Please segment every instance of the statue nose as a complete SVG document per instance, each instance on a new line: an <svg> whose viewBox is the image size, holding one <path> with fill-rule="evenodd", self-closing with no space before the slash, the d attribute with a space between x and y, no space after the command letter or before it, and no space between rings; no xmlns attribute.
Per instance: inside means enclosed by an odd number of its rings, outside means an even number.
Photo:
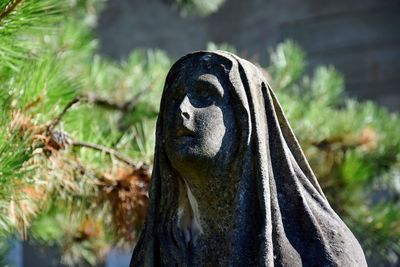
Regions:
<svg viewBox="0 0 400 267"><path fill-rule="evenodd" d="M181 103L179 107L180 112L180 116L184 119L190 119L191 117L192 110L192 106L189 100L188 96L185 96Z"/></svg>
<svg viewBox="0 0 400 267"><path fill-rule="evenodd" d="M190 117L189 113L185 112L181 112L181 116L187 119L190 119Z"/></svg>

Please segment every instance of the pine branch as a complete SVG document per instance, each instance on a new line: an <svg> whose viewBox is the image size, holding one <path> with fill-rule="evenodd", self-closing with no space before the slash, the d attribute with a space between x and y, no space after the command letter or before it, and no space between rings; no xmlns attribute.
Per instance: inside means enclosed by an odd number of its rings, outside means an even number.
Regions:
<svg viewBox="0 0 400 267"><path fill-rule="evenodd" d="M10 14L18 5L19 4L23 1L21 0L15 0L12 4L8 5L3 12L0 13L0 21Z"/></svg>
<svg viewBox="0 0 400 267"><path fill-rule="evenodd" d="M145 90L142 90L142 91L133 96L132 99L122 103L115 102L105 98L103 98L91 93L84 95L86 94L84 94L80 96L82 100L86 100L89 103L93 104L106 108L116 110L123 112L129 112L133 111L139 101Z"/></svg>
<svg viewBox="0 0 400 267"><path fill-rule="evenodd" d="M102 98L93 94L86 94L88 95L83 94L76 97L67 104L59 115L56 117L48 124L47 129L49 131L53 130L60 122L63 117L73 105L81 101L85 101L105 108L113 109L125 112L131 111L135 106L141 96L142 92L141 92L136 95L131 100L124 103L120 103L114 102L104 98Z"/></svg>
<svg viewBox="0 0 400 267"><path fill-rule="evenodd" d="M72 141L68 144L75 147L83 147L93 149L102 152L106 153L113 156L119 160L136 169L139 167L127 157L118 151L114 149L104 146L96 144L89 143L77 141Z"/></svg>
<svg viewBox="0 0 400 267"><path fill-rule="evenodd" d="M60 122L63 117L73 105L81 101L85 101L103 107L116 110L123 112L131 112L135 107L139 101L140 98L144 91L142 91L137 94L130 100L124 103L120 103L114 102L104 98L102 98L93 94L83 95L77 96L66 105L60 114L56 117L48 124L47 129L48 131L52 131Z"/></svg>
<svg viewBox="0 0 400 267"><path fill-rule="evenodd" d="M57 117L53 119L47 127L47 131L51 132L60 122L62 118L72 106L81 100L81 97L77 96L79 97L76 97L65 106L63 110Z"/></svg>
<svg viewBox="0 0 400 267"><path fill-rule="evenodd" d="M143 91L138 92L133 98L125 103L127 113L128 112L132 112L135 108L139 101L141 96L145 93L146 90L141 90Z"/></svg>
<svg viewBox="0 0 400 267"><path fill-rule="evenodd" d="M81 98L85 100L89 103L92 104L96 105L100 107L121 111L125 111L126 107L126 103L121 103L115 102L105 98L100 97L94 94L91 93L86 95L81 95Z"/></svg>
<svg viewBox="0 0 400 267"><path fill-rule="evenodd" d="M136 169L139 167L127 157L118 151L114 149L104 146L96 144L70 140L67 134L63 132L61 133L53 131L54 129L60 122L63 117L73 105L83 100L85 100L90 103L94 103L98 105L123 111L127 111L134 107L141 95L141 93L139 93L133 97L131 101L128 101L123 104L119 104L93 95L88 96L82 95L76 97L65 106L61 113L50 122L46 127L47 131L47 135L50 136L49 140L53 140L55 144L59 145L58 149L66 145L70 145L76 147L83 147L92 149L109 154L128 165ZM63 136L62 141L58 140L58 136Z"/></svg>
<svg viewBox="0 0 400 267"><path fill-rule="evenodd" d="M41 102L43 101L44 97L45 96L41 95L35 99L31 102L26 105L23 109L23 111L27 111L33 107L37 105Z"/></svg>

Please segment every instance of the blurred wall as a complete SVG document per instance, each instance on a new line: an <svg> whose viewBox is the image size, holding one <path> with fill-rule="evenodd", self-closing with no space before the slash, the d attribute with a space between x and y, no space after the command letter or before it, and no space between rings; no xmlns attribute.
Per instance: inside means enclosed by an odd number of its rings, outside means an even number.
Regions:
<svg viewBox="0 0 400 267"><path fill-rule="evenodd" d="M29 241L22 242L15 239L10 241L11 245L11 250L8 255L6 260L7 266L20 267L68 267L60 262L61 255L59 251L56 247L39 245ZM110 250L104 263L97 264L96 267L125 267L129 265L132 253L130 249L129 251L114 248ZM88 267L91 265L82 263L76 266L83 267Z"/></svg>
<svg viewBox="0 0 400 267"><path fill-rule="evenodd" d="M297 41L307 52L310 69L318 64L331 64L344 74L349 95L364 99L372 99L394 110L400 110L400 22L400 0L350 0L346 1L296 0L227 0L217 13L204 18L188 17L181 17L177 11L159 0L108 0L106 8L100 17L97 31L100 42L101 52L114 58L125 58L132 49L140 47L163 49L175 58L195 50L205 49L207 41L219 43L225 42L234 45L242 56L264 63L268 62L267 51L278 43L288 38Z"/></svg>

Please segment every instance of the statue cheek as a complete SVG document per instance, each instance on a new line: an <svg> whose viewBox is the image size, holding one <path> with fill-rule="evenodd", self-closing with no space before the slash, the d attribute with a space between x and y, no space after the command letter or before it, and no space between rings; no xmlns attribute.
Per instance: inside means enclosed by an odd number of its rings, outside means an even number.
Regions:
<svg viewBox="0 0 400 267"><path fill-rule="evenodd" d="M197 114L196 119L196 127L200 135L202 143L205 149L207 149L210 154L216 154L220 150L225 133L226 129L224 122L223 112L220 108L215 106L211 106L202 111Z"/></svg>

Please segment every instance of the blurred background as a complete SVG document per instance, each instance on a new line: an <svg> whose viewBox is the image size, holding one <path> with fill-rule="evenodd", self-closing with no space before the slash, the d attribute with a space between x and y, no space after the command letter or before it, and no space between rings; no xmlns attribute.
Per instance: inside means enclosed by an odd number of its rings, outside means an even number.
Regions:
<svg viewBox="0 0 400 267"><path fill-rule="evenodd" d="M335 66L344 76L349 94L360 99L371 99L394 110L399 108L400 97L398 85L400 81L400 76L397 72L400 68L400 5L398 0L380 1L376 0L356 1L328 1L308 0L304 1L286 0L253 0L247 1L227 0L212 14L202 17L180 16L179 10L174 9L167 5L168 1L150 0L145 2L132 0L108 1L105 9L101 12L96 30L99 41L101 53L116 59L125 59L134 48L152 48L164 50L174 59L192 51L204 49L208 42L227 43L235 47L241 55L258 62L268 64L269 60L268 51L287 39L292 39L306 51L309 70L323 63ZM209 1L218 3L223 1Z"/></svg>
<svg viewBox="0 0 400 267"><path fill-rule="evenodd" d="M248 59L262 68L275 91L332 207L342 217L361 243L370 266L400 266L400 88L400 74L400 2L396 0L332 1L301 0L203 0L70 0L66 1L2 0L0 6L0 121L2 131L0 135L0 265L22 267L33 266L127 266L146 213L154 143L154 127L165 76L172 63L183 55L195 50L228 50Z"/></svg>

